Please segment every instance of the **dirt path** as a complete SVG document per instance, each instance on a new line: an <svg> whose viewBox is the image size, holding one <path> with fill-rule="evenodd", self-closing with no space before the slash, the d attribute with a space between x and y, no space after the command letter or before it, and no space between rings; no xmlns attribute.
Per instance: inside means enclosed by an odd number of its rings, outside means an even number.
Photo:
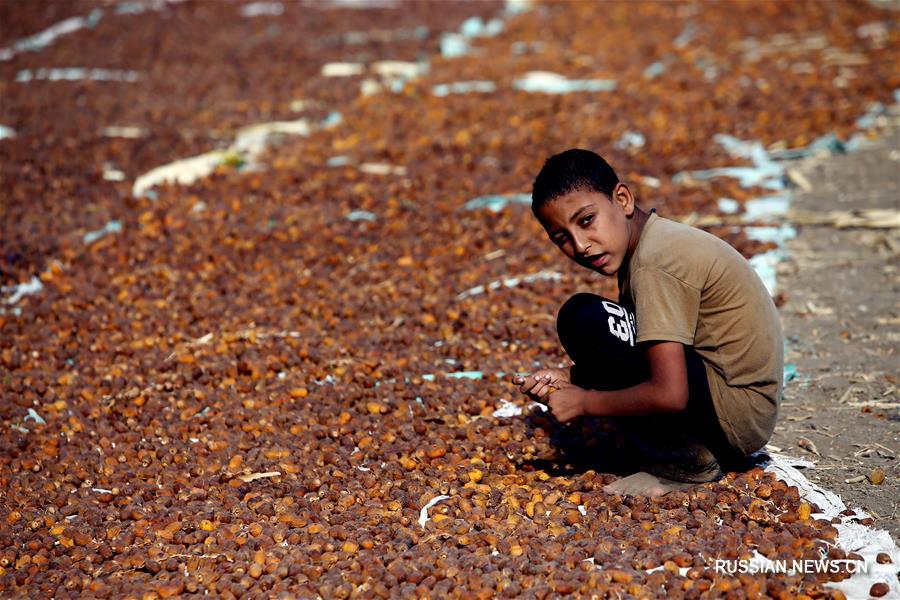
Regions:
<svg viewBox="0 0 900 600"><path fill-rule="evenodd" d="M781 311L787 340L786 362L797 365L797 377L787 385L783 410L771 444L789 454L811 459L818 464L805 474L812 481L839 494L849 507L864 507L875 519L875 526L889 530L894 540L900 539L900 407L897 394L900 381L900 308L898 304L900 229L840 228L836 226L798 226L798 236L788 244L789 255L779 271L779 288L788 298ZM896 113L879 138L857 153L807 161L795 167L809 181L811 189L797 194L791 209L817 213L878 208L896 209L900 203L900 127ZM877 468L887 474L883 484L875 485L867 477Z"/></svg>

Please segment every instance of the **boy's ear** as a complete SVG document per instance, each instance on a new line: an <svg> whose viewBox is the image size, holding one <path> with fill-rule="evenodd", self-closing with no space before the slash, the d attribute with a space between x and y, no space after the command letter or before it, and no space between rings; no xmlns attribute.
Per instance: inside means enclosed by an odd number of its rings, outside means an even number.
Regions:
<svg viewBox="0 0 900 600"><path fill-rule="evenodd" d="M619 182L613 190L613 199L623 210L626 216L629 217L633 215L635 208L635 200L633 195L627 185L621 182Z"/></svg>

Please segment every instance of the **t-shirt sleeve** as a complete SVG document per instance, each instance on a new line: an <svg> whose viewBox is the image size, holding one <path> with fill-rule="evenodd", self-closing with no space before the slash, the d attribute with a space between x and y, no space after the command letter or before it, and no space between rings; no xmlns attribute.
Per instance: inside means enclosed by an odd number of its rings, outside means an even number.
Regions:
<svg viewBox="0 0 900 600"><path fill-rule="evenodd" d="M641 268L631 274L631 295L634 303L638 342L657 341L673 341L688 345L693 345L699 316L700 290L664 271L654 268Z"/></svg>

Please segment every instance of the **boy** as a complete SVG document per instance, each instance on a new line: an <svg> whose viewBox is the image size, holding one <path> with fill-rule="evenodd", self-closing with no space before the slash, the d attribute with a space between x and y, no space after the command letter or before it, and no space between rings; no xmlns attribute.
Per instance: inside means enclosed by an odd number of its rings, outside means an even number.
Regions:
<svg viewBox="0 0 900 600"><path fill-rule="evenodd" d="M534 182L532 209L551 239L567 257L587 268L619 279L619 303L591 294L576 294L561 307L556 324L561 342L574 364L568 370L545 369L515 380L523 392L546 403L560 423L582 416L617 417L642 470L605 486L609 493L654 496L695 484L719 479L725 470L765 445L773 431L783 384L783 343L778 314L769 293L747 261L727 243L705 232L638 209L632 194L602 157L590 151L573 149L549 158Z"/></svg>

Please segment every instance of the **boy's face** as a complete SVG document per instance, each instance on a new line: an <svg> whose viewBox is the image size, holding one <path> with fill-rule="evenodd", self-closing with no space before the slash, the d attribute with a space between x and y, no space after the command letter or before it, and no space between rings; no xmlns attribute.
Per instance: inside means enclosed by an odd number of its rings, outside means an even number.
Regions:
<svg viewBox="0 0 900 600"><path fill-rule="evenodd" d="M626 185L618 183L611 198L600 192L577 190L548 202L538 209L537 214L549 237L565 255L580 265L608 276L616 275L628 255L631 232L630 218L634 213L634 199Z"/></svg>

